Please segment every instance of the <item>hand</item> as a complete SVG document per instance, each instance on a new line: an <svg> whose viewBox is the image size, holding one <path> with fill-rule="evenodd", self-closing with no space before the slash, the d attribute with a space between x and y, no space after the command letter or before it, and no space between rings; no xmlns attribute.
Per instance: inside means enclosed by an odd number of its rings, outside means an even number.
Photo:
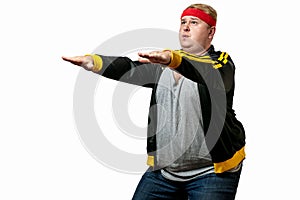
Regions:
<svg viewBox="0 0 300 200"><path fill-rule="evenodd" d="M158 63L162 64L167 65L171 62L171 51L167 50L163 50L165 51L154 51L146 53L138 53L139 57L140 55L139 62L146 63Z"/></svg>
<svg viewBox="0 0 300 200"><path fill-rule="evenodd" d="M70 57L62 56L62 59L71 63L75 65L81 66L82 67L87 70L91 71L92 70L94 66L94 62L92 57L90 56L78 56Z"/></svg>

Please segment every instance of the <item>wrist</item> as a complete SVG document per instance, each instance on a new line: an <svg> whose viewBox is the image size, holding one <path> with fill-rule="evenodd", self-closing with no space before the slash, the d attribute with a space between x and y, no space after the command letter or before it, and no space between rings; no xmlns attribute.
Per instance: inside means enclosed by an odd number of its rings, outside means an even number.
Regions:
<svg viewBox="0 0 300 200"><path fill-rule="evenodd" d="M166 53L166 62L165 63L161 63L168 66L171 62L172 58L172 50L168 49L166 49L161 52Z"/></svg>
<svg viewBox="0 0 300 200"><path fill-rule="evenodd" d="M92 64L91 71L95 72L99 72L102 68L103 63L101 57L95 54L87 54L84 56L89 56L91 57L91 61L89 62L93 62L90 64Z"/></svg>

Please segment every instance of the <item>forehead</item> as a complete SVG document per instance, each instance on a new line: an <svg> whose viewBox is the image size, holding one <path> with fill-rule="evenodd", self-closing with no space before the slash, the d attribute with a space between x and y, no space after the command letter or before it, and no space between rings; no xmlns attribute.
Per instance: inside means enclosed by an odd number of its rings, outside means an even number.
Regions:
<svg viewBox="0 0 300 200"><path fill-rule="evenodd" d="M197 17L193 16L185 16L180 19L182 20L200 20L200 21L202 20Z"/></svg>

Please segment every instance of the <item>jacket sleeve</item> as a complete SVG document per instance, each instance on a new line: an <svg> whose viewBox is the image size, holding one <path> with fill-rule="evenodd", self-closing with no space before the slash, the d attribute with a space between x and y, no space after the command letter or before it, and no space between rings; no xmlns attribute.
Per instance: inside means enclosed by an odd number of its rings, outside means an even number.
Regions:
<svg viewBox="0 0 300 200"><path fill-rule="evenodd" d="M128 83L146 87L153 87L156 81L159 71L162 70L162 66L158 64L153 64L149 63L145 64L137 61L133 61L127 57L106 56L94 54L95 55L91 55L94 61L94 67L92 71L107 78Z"/></svg>
<svg viewBox="0 0 300 200"><path fill-rule="evenodd" d="M231 59L227 53L223 52L216 57L204 56L201 57L192 55L182 51L172 51L172 55L171 62L169 65L169 67L177 71L187 78L191 79L191 80L207 87L211 87L214 89L221 89L227 92L233 88L234 84L234 65Z"/></svg>

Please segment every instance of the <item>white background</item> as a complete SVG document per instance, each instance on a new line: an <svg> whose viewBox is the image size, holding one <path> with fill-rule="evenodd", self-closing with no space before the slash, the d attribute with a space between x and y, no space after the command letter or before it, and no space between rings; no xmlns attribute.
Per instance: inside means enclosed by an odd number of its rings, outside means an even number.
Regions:
<svg viewBox="0 0 300 200"><path fill-rule="evenodd" d="M0 200L32 199L89 199L130 199L140 178L141 174L136 175L118 172L104 166L92 157L81 143L73 117L73 92L79 68L61 60L62 55L70 56L90 53L103 42L120 33L140 28L159 28L177 31L179 26L179 17L182 10L194 1L154 0L150 1L142 0L125 1L121 0L97 1L89 0L33 1L10 0L0 2L0 40L1 60L0 85ZM299 128L299 80L298 76L299 58L298 48L299 44L298 12L297 1L288 0L284 1L238 1L229 0L225 1L200 1L212 5L218 12L219 19L214 44L216 48L230 53L236 65L236 91L234 105L238 119L243 122L247 135L247 154L236 200L259 199L299 199L297 180L299 180L298 157L299 145L298 140ZM146 112L149 104L140 103L140 108ZM131 116L135 116L134 109L129 108ZM133 147L127 147L130 153ZM144 96L136 96L138 100ZM144 149L139 143L138 148Z"/></svg>

